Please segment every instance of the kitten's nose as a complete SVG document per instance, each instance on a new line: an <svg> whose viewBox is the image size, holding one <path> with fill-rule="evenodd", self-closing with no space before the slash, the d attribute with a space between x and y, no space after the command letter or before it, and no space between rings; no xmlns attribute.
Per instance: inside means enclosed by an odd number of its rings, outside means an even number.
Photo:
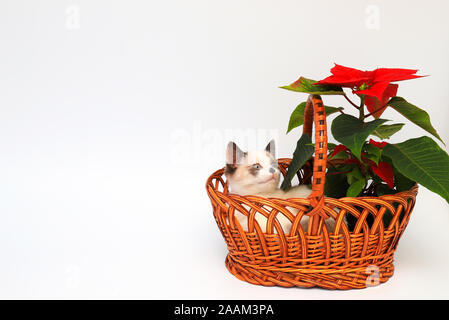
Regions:
<svg viewBox="0 0 449 320"><path fill-rule="evenodd" d="M274 168L270 168L269 171L271 173L275 173L275 169Z"/></svg>

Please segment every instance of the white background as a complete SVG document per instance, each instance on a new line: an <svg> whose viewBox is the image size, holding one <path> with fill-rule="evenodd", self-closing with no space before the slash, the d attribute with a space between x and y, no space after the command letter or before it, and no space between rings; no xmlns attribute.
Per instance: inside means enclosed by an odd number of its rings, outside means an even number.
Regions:
<svg viewBox="0 0 449 320"><path fill-rule="evenodd" d="M252 286L233 277L224 266L226 247L213 218L205 187L207 176L224 165L224 148L231 136L243 147L264 147L270 137L276 138L279 157L290 157L300 131L285 134L290 113L307 96L277 88L295 81L301 75L314 79L326 78L333 63L369 70L379 67L417 68L426 78L400 82L398 95L427 110L442 139L449 143L449 59L449 25L447 1L260 1L185 1L1 0L0 8L0 298L33 298L245 299L448 298L449 274L449 206L442 198L421 187L412 217L395 255L395 274L387 283L374 288L341 292L316 289L289 289ZM406 126L390 140L395 143L427 133L405 120ZM327 105L350 107L342 97L324 97ZM252 145L245 133L247 129L265 136ZM405 121L392 110L387 110L382 118Z"/></svg>

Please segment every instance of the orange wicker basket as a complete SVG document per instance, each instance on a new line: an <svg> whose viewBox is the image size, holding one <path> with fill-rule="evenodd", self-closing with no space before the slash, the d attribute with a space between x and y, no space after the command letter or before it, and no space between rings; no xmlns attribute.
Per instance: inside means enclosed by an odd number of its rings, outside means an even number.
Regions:
<svg viewBox="0 0 449 320"><path fill-rule="evenodd" d="M307 198L278 199L255 196L241 196L229 193L224 177L224 169L218 170L207 179L206 187L212 206L215 219L227 245L229 253L226 258L226 265L229 271L239 279L257 285L291 287L320 287L330 289L344 289L363 288L385 282L392 276L394 270L393 258L398 242L406 227L413 209L418 189L417 185L408 191L376 197L341 198L337 199L324 197L324 186L327 163L327 137L326 116L321 97L311 94L306 104L303 130L311 136L313 122L315 126L315 152L313 164L312 194ZM277 215L283 215L293 223L289 234L284 233L277 219ZM244 230L234 215L237 210L248 217L248 230ZM257 212L267 216L266 230L261 229L254 217ZM279 159L279 167L284 176L291 159ZM297 174L300 182L308 179L307 165ZM351 215L356 222L354 227L349 229L345 221L345 215ZM323 222L328 218L335 219L335 228L329 231ZM308 227L304 231L300 220L309 215ZM384 225L383 218L387 213L392 217L388 224ZM294 207L296 215L289 210Z"/></svg>

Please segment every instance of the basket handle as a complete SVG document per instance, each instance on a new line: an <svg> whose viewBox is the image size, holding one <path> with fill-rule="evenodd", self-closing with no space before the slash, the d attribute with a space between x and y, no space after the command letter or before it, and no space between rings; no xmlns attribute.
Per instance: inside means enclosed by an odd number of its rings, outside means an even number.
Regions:
<svg viewBox="0 0 449 320"><path fill-rule="evenodd" d="M313 169L312 192L308 197L313 209L306 214L310 217L308 229L309 234L314 235L318 234L322 220L329 218L323 209L324 203L324 191L327 157L328 150L327 145L328 136L327 135L326 112L321 97L318 95L309 95L305 107L304 114L303 133L307 134L312 138L312 131L313 123L315 126L315 153Z"/></svg>

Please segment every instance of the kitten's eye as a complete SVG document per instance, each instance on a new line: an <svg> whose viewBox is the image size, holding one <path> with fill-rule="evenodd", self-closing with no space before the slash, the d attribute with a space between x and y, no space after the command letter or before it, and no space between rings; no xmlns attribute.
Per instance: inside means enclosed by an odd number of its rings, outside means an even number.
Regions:
<svg viewBox="0 0 449 320"><path fill-rule="evenodd" d="M260 164L256 163L258 164L254 164L253 167L255 169L261 169L262 168Z"/></svg>

